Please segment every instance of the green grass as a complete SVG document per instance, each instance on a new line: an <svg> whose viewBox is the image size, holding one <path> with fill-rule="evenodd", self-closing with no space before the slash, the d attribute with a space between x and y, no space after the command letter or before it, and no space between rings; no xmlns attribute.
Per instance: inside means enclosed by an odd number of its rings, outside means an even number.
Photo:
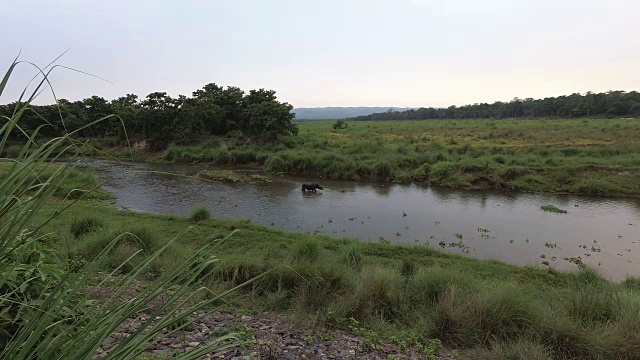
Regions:
<svg viewBox="0 0 640 360"><path fill-rule="evenodd" d="M546 212L550 212L554 213L565 214L569 212L566 210L561 209L553 205L543 205L545 206L541 206L541 210L545 211Z"/></svg>
<svg viewBox="0 0 640 360"><path fill-rule="evenodd" d="M62 231L58 238L70 259L81 259L106 242L114 233L129 232L136 233L138 226L146 229L151 247L160 246L188 228L167 250L165 256L156 259L146 276L151 279L173 269L199 247L206 244L216 244L216 251L223 260L206 270L207 276L199 278L201 283L218 292L257 277L262 277L229 299L234 306L284 313L299 323L347 327L352 318L359 322L358 329L372 346L385 339L409 337L408 343L417 348L426 347L432 339L439 339L447 346L460 350L474 358L520 359L530 354L535 359L617 359L621 358L638 359L628 354L640 354L640 295L637 279L631 278L622 283L612 283L588 268L575 273L558 272L552 269L514 266L495 261L480 260L439 252L424 246L395 246L382 243L361 243L353 240L275 230L240 221L208 219L195 223L184 217L118 211L101 202L82 201L48 225L51 229L68 229L60 226L83 213L92 213L110 226L74 239L73 234ZM142 247L137 242L127 240L109 256L115 260L102 264L107 270ZM235 230L239 231L225 241L217 241Z"/></svg>
<svg viewBox="0 0 640 360"><path fill-rule="evenodd" d="M206 220L210 218L211 217L211 213L208 208L204 207L202 207L193 211L190 217L188 218L193 222L198 222Z"/></svg>
<svg viewBox="0 0 640 360"><path fill-rule="evenodd" d="M122 233L113 233L112 225L102 212L77 211L71 215L65 211L81 203L110 206L100 201L110 197L100 187L92 171L77 171L79 155L87 145L79 145L71 133L43 141L22 137L23 113L34 114L30 103L49 83L46 77L56 66L49 65L40 71L41 79L33 78L31 93L25 90L15 105L15 112L3 118L0 137L0 359L93 359L100 356L115 359L134 359L147 348L150 340L165 329L171 329L177 324L191 324L190 313L198 311L211 311L211 305L220 303L222 295L207 293L207 297L197 300L192 297L199 292L190 285L219 260L213 254L211 245L190 248L192 256L182 258L143 286L132 288L142 274L151 274L159 268L150 265L172 254L186 253L183 248L173 247L173 241L156 236L155 230L142 223L129 224ZM170 291L172 295L155 305L154 323L143 322L137 331L111 348L106 356L97 353L105 339L128 319L154 308L152 304ZM237 345L237 338L232 333L228 336L215 337L187 352L176 354L178 358L195 358ZM0 97L16 66L35 65L15 59L0 81ZM106 287L106 295L91 301L86 294L97 287ZM75 256L67 256L81 247L95 253ZM86 125L90 127L113 117L107 116ZM21 141L8 147L7 140L13 136ZM112 274L101 272L105 268L115 269ZM189 310L176 313L187 305ZM119 269L121 276L112 276ZM121 296L134 290L129 296Z"/></svg>
<svg viewBox="0 0 640 360"><path fill-rule="evenodd" d="M208 180L211 180L225 182L239 182L243 180L243 176L235 171L229 170L203 170L198 173L198 176Z"/></svg>
<svg viewBox="0 0 640 360"><path fill-rule="evenodd" d="M85 234L93 232L99 230L104 224L98 219L94 217L85 217L78 219L73 219L70 224L70 233L76 238L77 238Z"/></svg>
<svg viewBox="0 0 640 360"><path fill-rule="evenodd" d="M579 119L502 119L498 120L450 120L350 122L348 128L333 130L331 121L307 121L299 124L299 136L283 138L278 142L261 144L224 138L194 140L199 145L177 145L159 153L136 152L134 156L155 160L161 159L176 162L224 165L258 165L271 172L297 174L344 180L375 180L401 182L421 182L459 188L491 188L533 192L577 193L606 196L640 196L640 143L640 119L591 119L586 123ZM121 145L112 145L102 150L122 155Z"/></svg>
<svg viewBox="0 0 640 360"><path fill-rule="evenodd" d="M110 199L111 195L99 187L100 183L95 176L92 170L88 169L77 169L73 163L62 164L47 162L40 162L27 165L25 172L20 178L19 182L16 186L21 190L27 190L28 193L34 193L41 187L51 182L53 178L60 176L64 176L64 182L57 186L53 195L60 198L78 199L81 198L104 199ZM22 166L12 161L4 161L0 163L0 181L4 180L8 175L15 172L15 167Z"/></svg>
<svg viewBox="0 0 640 360"><path fill-rule="evenodd" d="M222 170L219 169L215 170L203 170L198 173L198 176L204 179L222 182L250 182L254 183L259 182L271 182L271 179L267 176L259 175L255 174L251 175L247 175L233 170Z"/></svg>

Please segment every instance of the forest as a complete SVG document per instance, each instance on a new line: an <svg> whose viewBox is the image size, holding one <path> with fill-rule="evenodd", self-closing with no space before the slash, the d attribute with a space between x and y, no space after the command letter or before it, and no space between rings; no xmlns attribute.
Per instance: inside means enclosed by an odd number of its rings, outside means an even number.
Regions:
<svg viewBox="0 0 640 360"><path fill-rule="evenodd" d="M48 125L39 129L39 134L47 138L77 131L76 136L89 138L110 137L125 138L125 129L129 137L138 139L177 140L200 138L208 136L249 137L273 140L282 135L296 135L298 131L292 105L278 101L275 91L262 89L246 92L235 86L222 87L211 83L192 93L191 97L180 95L174 98L164 92L154 92L141 99L137 95L129 94L110 101L96 95L77 102L59 98L57 105L30 105L21 117L21 129L29 135L42 125ZM604 93L575 94L536 100L516 98L509 102L486 103L444 108L423 108L398 112L392 109L387 112L355 117L349 120L404 120L459 119L544 118L579 118L584 117L603 118L640 116L640 92L609 91ZM0 117L10 118L20 103L0 104ZM22 133L16 129L12 134L13 139ZM90 126L92 122L106 117L106 119Z"/></svg>
<svg viewBox="0 0 640 360"><path fill-rule="evenodd" d="M597 117L629 117L640 116L640 93L636 91L627 92L623 91L610 91L601 93L588 92L584 94L575 93L568 96L549 97L542 99L524 98L526 99L515 98L508 102L497 101L492 104L484 103L477 103L472 105L456 106L451 106L447 108L422 108L415 110L409 110L400 112L390 111L352 118L351 120L411 120L440 119L527 118L549 117L564 118Z"/></svg>
<svg viewBox="0 0 640 360"><path fill-rule="evenodd" d="M136 95L129 94L110 101L98 96L94 96L78 101L58 100L58 104L40 106L31 104L22 115L20 126L28 135L43 125L39 132L42 136L51 137L78 131L76 135L83 137L125 137L124 128L129 137L166 140L175 139L187 139L207 135L225 135L231 133L242 134L258 138L275 139L278 135L297 134L297 127L293 122L294 115L290 104L278 101L275 91L262 89L245 92L237 87L229 86L225 88L211 83L192 93L191 97L181 95L174 99L165 92L154 92L141 99ZM0 117L7 119L21 106L18 102L0 106ZM22 133L14 128L13 138ZM107 118L91 126L86 126L97 120Z"/></svg>

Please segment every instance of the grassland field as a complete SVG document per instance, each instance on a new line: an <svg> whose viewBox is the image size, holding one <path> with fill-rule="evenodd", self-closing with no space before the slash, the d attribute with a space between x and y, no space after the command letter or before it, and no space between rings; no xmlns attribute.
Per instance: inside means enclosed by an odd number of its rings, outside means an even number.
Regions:
<svg viewBox="0 0 640 360"><path fill-rule="evenodd" d="M257 281L232 294L229 300L231 307L279 313L298 324L346 328L365 336L364 346L374 347L390 341L407 348L424 346L430 339L439 339L448 347L458 350L465 359L640 359L640 279L630 278L621 283L613 283L587 268L572 273L532 267L518 267L495 261L480 260L442 253L424 246L396 246L383 243L361 243L355 240L330 238L326 236L284 232L255 225L247 221L212 220L206 210L195 210L192 218L120 211L100 196L79 200L45 226L43 241L62 251L72 268L90 259L121 234L116 247L100 265L104 271L111 271L141 250L130 262L135 263L177 236L177 241L152 263L145 276L151 279L161 277L183 262L192 253L206 243L218 241L217 254L222 260L210 269L196 286L204 285L215 294L259 276ZM43 218L71 202L60 194L50 202L38 216ZM90 189L94 183L89 173L74 172L72 178L80 188ZM125 265L119 269L125 273L134 267Z"/></svg>
<svg viewBox="0 0 640 360"><path fill-rule="evenodd" d="M219 165L259 165L269 172L297 174L344 180L368 180L402 182L416 182L460 188L501 189L530 192L576 193L607 196L640 196L640 119L503 119L499 120L447 120L347 122L347 129L333 130L331 121L308 121L299 123L299 136L285 137L274 143L260 143L232 138L207 138L186 142L175 141L151 150L133 150L133 159ZM103 139L94 141L98 147L120 158L127 158L132 155L121 140Z"/></svg>

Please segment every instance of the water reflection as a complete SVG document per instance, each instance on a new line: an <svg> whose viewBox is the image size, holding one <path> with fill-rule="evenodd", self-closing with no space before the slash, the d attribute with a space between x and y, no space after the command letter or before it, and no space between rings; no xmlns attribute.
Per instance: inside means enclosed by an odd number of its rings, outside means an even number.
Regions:
<svg viewBox="0 0 640 360"><path fill-rule="evenodd" d="M133 210L182 215L188 215L196 207L207 206L217 218L248 218L255 223L291 231L321 233L337 237L355 237L365 241L378 241L380 237L397 244L420 244L481 258L492 258L523 265L548 263L556 268L576 268L569 260L580 258L586 263L600 268L612 278L620 279L627 274L640 275L640 264L637 254L640 250L640 200L561 195L524 194L493 191L488 192L452 190L448 188L407 185L334 181L292 176L283 177L273 176L271 183L238 183L230 184L200 180L192 176L205 167L192 165L114 163L98 161L90 163L100 178L107 181L105 188L116 196L116 205ZM303 194L300 188L301 182L320 182L326 190ZM567 210L569 214L554 214L541 211L540 205L552 204Z"/></svg>

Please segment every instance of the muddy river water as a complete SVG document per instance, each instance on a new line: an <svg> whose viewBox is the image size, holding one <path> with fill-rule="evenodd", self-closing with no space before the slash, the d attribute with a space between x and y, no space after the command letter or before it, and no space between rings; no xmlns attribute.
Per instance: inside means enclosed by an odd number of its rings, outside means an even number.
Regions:
<svg viewBox="0 0 640 360"><path fill-rule="evenodd" d="M519 265L535 264L563 269L575 269L574 261L581 261L598 268L608 277L619 281L628 275L640 276L640 198L605 198L585 196L511 193L484 191L468 191L428 186L322 180L318 178L270 175L250 170L245 172L269 176L272 181L256 183L219 183L198 179L195 175L205 167L196 165L125 163L92 161L87 164L94 168L99 178L106 182L104 188L114 194L118 208L164 214L188 215L197 207L208 207L216 218L248 219L257 224L289 231L319 233L330 236L356 238L362 241L387 241L394 244L417 244L483 259L495 259ZM301 191L301 182L320 182L326 189L304 195ZM553 205L569 211L566 215L541 211L541 205Z"/></svg>

